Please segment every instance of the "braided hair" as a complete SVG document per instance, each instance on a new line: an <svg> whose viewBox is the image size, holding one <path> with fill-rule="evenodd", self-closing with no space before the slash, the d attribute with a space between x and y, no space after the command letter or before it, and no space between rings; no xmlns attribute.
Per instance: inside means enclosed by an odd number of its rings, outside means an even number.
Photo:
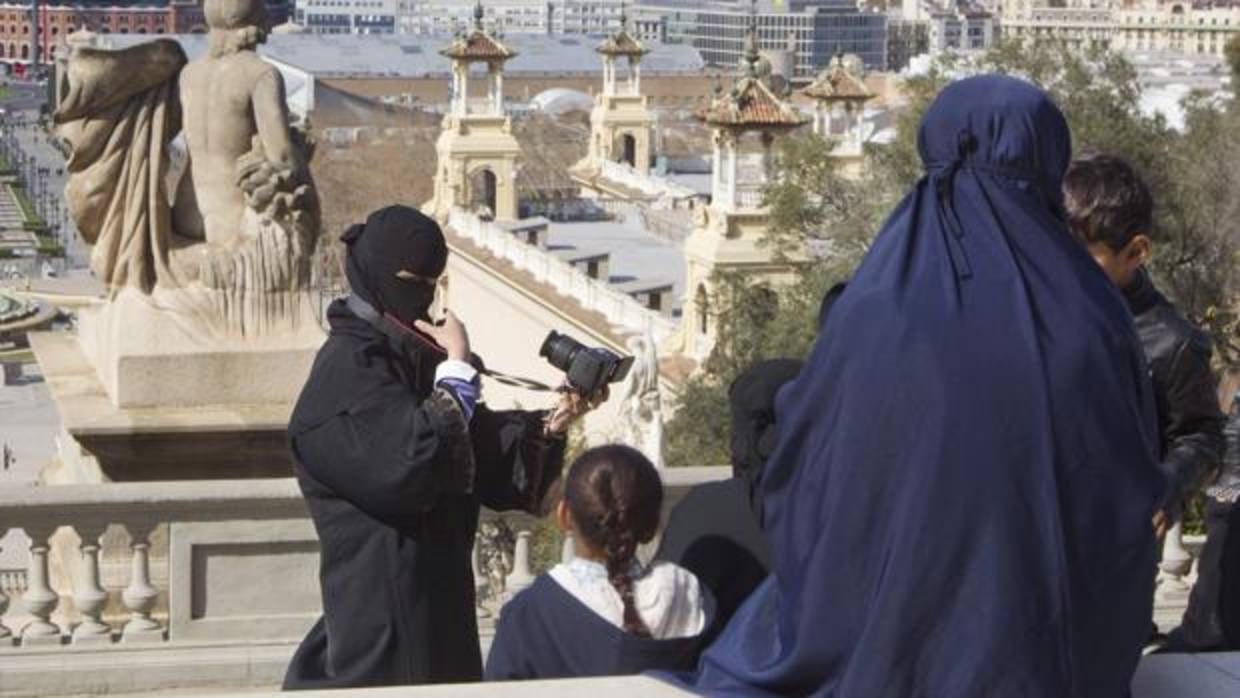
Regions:
<svg viewBox="0 0 1240 698"><path fill-rule="evenodd" d="M588 450L577 459L569 470L564 486L564 499L577 531L586 543L604 552L609 580L623 602L623 628L627 633L650 638L651 632L636 610L632 572L638 545L652 540L658 528L663 494L661 481L653 464L637 450L623 445L607 445Z"/></svg>

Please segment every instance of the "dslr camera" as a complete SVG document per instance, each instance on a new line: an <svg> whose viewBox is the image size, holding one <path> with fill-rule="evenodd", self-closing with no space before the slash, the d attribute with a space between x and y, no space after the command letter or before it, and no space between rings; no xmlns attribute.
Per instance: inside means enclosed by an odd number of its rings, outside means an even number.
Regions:
<svg viewBox="0 0 1240 698"><path fill-rule="evenodd" d="M570 389L587 398L595 397L607 384L623 381L628 374L634 361L632 356L623 357L607 349L599 347L588 347L568 336L551 330L540 349L539 355L547 359L550 364L566 374L566 380Z"/></svg>

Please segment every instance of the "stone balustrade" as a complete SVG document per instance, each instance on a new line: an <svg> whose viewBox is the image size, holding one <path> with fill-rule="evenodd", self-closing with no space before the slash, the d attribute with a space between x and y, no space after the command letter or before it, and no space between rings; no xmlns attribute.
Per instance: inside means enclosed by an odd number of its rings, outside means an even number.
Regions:
<svg viewBox="0 0 1240 698"><path fill-rule="evenodd" d="M757 211L763 209L765 195L762 189L757 187L750 187L748 188L741 188L736 191L735 199L736 209L742 211Z"/></svg>
<svg viewBox="0 0 1240 698"><path fill-rule="evenodd" d="M318 543L297 485L293 479L274 479L0 487L0 540L9 531L22 531L29 540L29 563L21 579L10 570L0 587L0 696L156 690L190 686L257 686L277 684L297 642L319 614ZM533 530L548 526L528 516L485 512L474 556L482 644L486 647L503 602L535 579ZM694 484L729 476L726 467L665 469L666 507L670 507ZM129 569L121 586L105 587L101 573L110 554ZM166 567L166 586L151 571L156 562ZM566 539L555 557L572 556L572 542ZM122 542L105 551L105 541ZM166 529L166 538L152 534Z"/></svg>
<svg viewBox="0 0 1240 698"><path fill-rule="evenodd" d="M599 173L605 179L641 193L646 196L654 197L661 202L690 199L696 197L696 191L658 175L642 175L626 163L603 161L600 165Z"/></svg>
<svg viewBox="0 0 1240 698"><path fill-rule="evenodd" d="M493 222L484 221L472 213L461 209L454 209L450 212L448 225L457 233L533 276L536 281L551 286L556 292L575 300L587 310L601 313L615 325L636 333L650 332L660 344L677 330L677 323L658 311L650 309L632 297L588 276L585 272L512 234Z"/></svg>
<svg viewBox="0 0 1240 698"><path fill-rule="evenodd" d="M319 612L318 543L297 486L292 479L0 487L0 532L22 531L28 539L29 563L24 571L4 570L0 583L0 696L51 695L93 692L158 691L184 687L224 689L278 684L291 652ZM547 523L528 516L484 512L474 559L481 645L486 649L504 601L531 583L541 567L572 555L572 540L547 540ZM1169 533L1160 569L1155 618L1164 629L1178 622L1195 576L1194 561L1203 537L1179 535L1178 527ZM674 505L692 485L728 476L727 468L707 467L664 470L667 509Z"/></svg>
<svg viewBox="0 0 1240 698"><path fill-rule="evenodd" d="M1198 577L1197 561L1205 539L1204 535L1183 535L1182 523L1178 522L1167 531L1163 543L1156 584L1154 621L1164 632L1179 625L1192 587Z"/></svg>

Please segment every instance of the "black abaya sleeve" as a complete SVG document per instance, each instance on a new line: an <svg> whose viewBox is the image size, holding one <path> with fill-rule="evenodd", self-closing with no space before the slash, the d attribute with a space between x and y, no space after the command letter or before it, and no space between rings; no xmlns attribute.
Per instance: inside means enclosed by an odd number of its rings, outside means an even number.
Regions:
<svg viewBox="0 0 1240 698"><path fill-rule="evenodd" d="M467 494L473 481L473 459L464 418L457 401L439 389L422 402L395 385L390 389L377 391L373 396L314 427L293 435L292 442L295 457L308 474L329 490L370 515L383 520L400 519L432 508L441 494Z"/></svg>
<svg viewBox="0 0 1240 698"><path fill-rule="evenodd" d="M546 436L543 431L544 411L492 411L480 404L473 417L471 432L477 468L476 490L482 505L495 511L522 510L541 517L547 513L546 495L562 472L566 440L561 436Z"/></svg>

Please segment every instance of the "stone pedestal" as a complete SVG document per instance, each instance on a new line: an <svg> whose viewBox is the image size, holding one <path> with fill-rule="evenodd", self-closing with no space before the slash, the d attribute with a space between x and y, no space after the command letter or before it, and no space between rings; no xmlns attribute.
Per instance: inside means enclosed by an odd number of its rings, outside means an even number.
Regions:
<svg viewBox="0 0 1240 698"><path fill-rule="evenodd" d="M61 333L30 334L32 346L64 424L57 461L46 468L43 479L49 483L283 477L292 474L286 436L287 420L324 336L308 305L295 331L261 341L241 339L225 343L191 335L176 318L153 307L121 299L80 311L78 336Z"/></svg>
<svg viewBox="0 0 1240 698"><path fill-rule="evenodd" d="M226 329L214 328L194 317L192 309L176 307L187 299L187 294L147 295L125 288L111 301L79 310L77 342L114 406L124 409L152 407L182 409L217 405L238 406L286 404L295 401L325 336L308 294L287 294L289 311L280 331L252 337L230 335Z"/></svg>

